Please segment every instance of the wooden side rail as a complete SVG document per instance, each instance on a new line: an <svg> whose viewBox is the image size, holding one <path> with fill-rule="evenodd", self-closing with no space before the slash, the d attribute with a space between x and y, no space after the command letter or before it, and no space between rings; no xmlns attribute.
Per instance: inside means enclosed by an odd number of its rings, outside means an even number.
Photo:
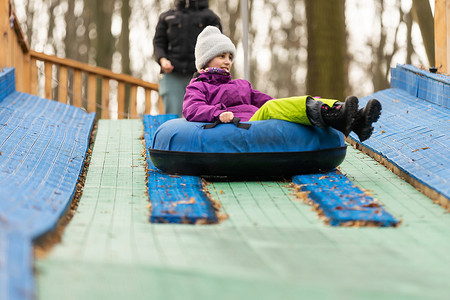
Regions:
<svg viewBox="0 0 450 300"><path fill-rule="evenodd" d="M435 14L434 18L435 38L436 67L438 68L439 72L443 73L450 74L450 0L435 0Z"/></svg>
<svg viewBox="0 0 450 300"><path fill-rule="evenodd" d="M148 82L128 75L115 73L109 70L68 59L60 58L30 50L31 64L31 93L38 95L43 93L43 97L65 103L84 108L89 112L97 112L99 118L116 118L120 119L127 118L140 118L142 114L150 114L152 106L152 91L158 93L158 84ZM143 100L140 106L144 105L144 110L138 113L138 88L142 88L144 93ZM157 107L159 113L163 113L162 101L158 96ZM127 97L126 89L127 85L129 89L129 97Z"/></svg>

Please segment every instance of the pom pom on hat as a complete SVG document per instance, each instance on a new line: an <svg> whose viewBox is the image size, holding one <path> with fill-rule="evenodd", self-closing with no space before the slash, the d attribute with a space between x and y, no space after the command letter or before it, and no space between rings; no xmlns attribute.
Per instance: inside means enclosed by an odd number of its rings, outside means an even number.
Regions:
<svg viewBox="0 0 450 300"><path fill-rule="evenodd" d="M197 42L195 48L195 64L198 71L205 67L207 63L217 56L224 53L231 53L234 58L236 51L235 46L229 38L220 32L219 28L212 26L207 26L199 35L197 38Z"/></svg>

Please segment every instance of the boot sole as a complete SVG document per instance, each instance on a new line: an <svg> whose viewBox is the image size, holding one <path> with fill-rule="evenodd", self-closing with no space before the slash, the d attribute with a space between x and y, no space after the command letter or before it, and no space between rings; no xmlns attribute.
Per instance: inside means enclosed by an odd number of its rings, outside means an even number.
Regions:
<svg viewBox="0 0 450 300"><path fill-rule="evenodd" d="M367 140L371 136L374 129L372 125L372 123L377 122L381 114L382 107L380 102L379 101L375 99L371 99L367 104L364 113L364 122L361 129L355 132L358 136L358 137L361 142Z"/></svg>
<svg viewBox="0 0 450 300"><path fill-rule="evenodd" d="M350 134L357 114L359 101L358 98L354 97L355 96L351 96L346 99L344 106L346 106L343 108L347 111L348 110L347 118L346 122L347 126L346 126L344 131L343 132L346 137Z"/></svg>

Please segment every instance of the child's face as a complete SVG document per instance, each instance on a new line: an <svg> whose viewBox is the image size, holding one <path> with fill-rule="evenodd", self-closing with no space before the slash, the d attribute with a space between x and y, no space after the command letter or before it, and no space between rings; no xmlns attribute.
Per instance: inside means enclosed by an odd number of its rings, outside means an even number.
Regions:
<svg viewBox="0 0 450 300"><path fill-rule="evenodd" d="M224 69L228 71L230 71L232 65L232 61L233 57L231 53L224 53L219 55L214 58L208 63L207 67L214 67Z"/></svg>

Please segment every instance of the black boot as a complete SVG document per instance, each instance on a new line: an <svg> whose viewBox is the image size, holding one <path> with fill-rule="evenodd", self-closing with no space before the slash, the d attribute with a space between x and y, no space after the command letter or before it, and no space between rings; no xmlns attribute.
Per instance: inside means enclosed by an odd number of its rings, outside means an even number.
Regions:
<svg viewBox="0 0 450 300"><path fill-rule="evenodd" d="M358 98L351 96L347 98L345 102L336 102L331 108L327 105L322 105L321 112L323 120L325 124L342 132L346 136L348 136L351 130L357 113L358 107Z"/></svg>
<svg viewBox="0 0 450 300"><path fill-rule="evenodd" d="M374 129L372 123L376 122L379 118L381 114L382 107L380 102L376 99L372 99L368 101L366 106L358 111L352 130L354 132L358 135L358 137L361 142L368 139L371 135Z"/></svg>

